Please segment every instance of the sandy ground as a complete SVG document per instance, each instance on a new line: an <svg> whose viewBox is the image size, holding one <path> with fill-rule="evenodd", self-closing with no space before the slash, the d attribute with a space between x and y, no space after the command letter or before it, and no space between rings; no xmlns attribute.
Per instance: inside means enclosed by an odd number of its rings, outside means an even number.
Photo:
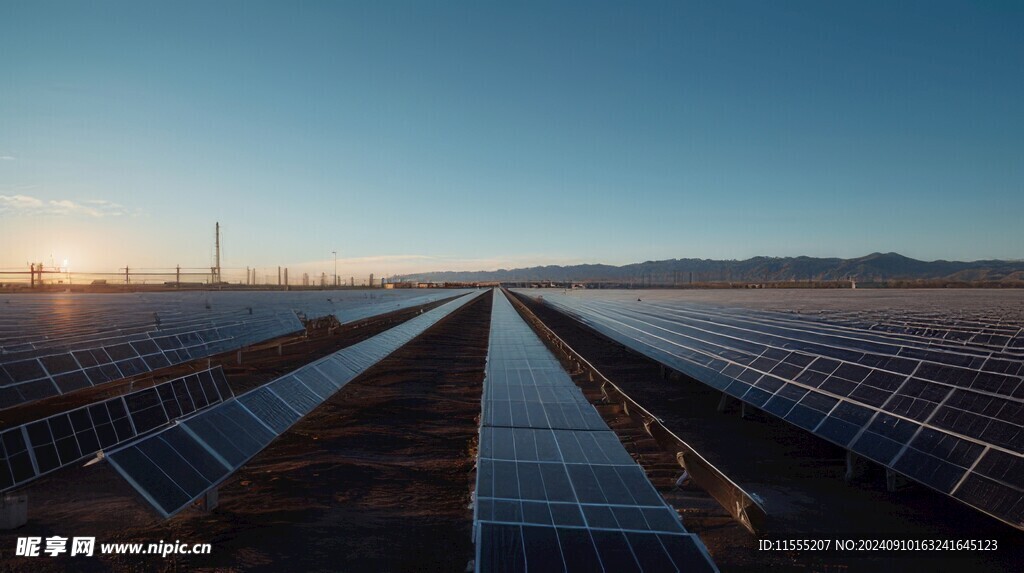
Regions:
<svg viewBox="0 0 1024 573"><path fill-rule="evenodd" d="M667 427L693 446L740 485L764 498L769 516L767 537L772 539L843 538L868 539L882 535L908 539L1000 539L999 550L994 552L886 555L877 558L860 554L768 552L758 551L754 536L737 536L698 517L683 520L688 528L701 536L722 571L756 571L764 569L803 571L895 571L916 570L945 571L1020 571L1020 563L1024 563L1024 534L949 498L921 486L912 485L892 494L885 490L884 472L870 465L854 483L848 484L841 479L845 470L844 451L782 421L760 414L741 420L736 402L724 414L715 411L721 394L700 383L676 376L671 380L662 379L657 364L584 327L576 321L528 299L523 299L545 324L642 405L664 420Z"/></svg>
<svg viewBox="0 0 1024 573"><path fill-rule="evenodd" d="M29 486L30 520L25 527L0 534L0 571L118 570L133 571L225 570L230 571L462 571L472 557L470 496L487 341L491 296L485 296L460 310L352 382L272 444L220 487L220 506L210 514L189 508L171 520L162 521L106 463L60 471ZM186 543L212 543L212 554L200 556L72 558L12 558L17 536L50 536L95 536L98 543L180 541Z"/></svg>

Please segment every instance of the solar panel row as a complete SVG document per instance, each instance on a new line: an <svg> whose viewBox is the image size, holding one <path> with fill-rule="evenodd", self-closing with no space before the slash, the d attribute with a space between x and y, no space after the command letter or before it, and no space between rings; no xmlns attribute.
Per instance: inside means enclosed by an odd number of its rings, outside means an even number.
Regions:
<svg viewBox="0 0 1024 573"><path fill-rule="evenodd" d="M919 290L781 289L759 290L628 290L572 291L574 295L608 301L634 302L641 297L645 306L702 308L730 313L741 311L748 317L764 316L774 321L788 321L795 324L814 325L838 331L856 332L860 335L876 334L890 341L896 339L952 351L979 351L1012 354L1019 358L1024 356L1024 311L1019 294L1006 290L971 289ZM554 291L536 293L546 295Z"/></svg>
<svg viewBox="0 0 1024 573"><path fill-rule="evenodd" d="M129 340L118 339L112 344L15 360L8 358L0 367L0 409L78 390L227 351L300 330L303 326L294 313L289 312L269 317L263 317L253 320L238 320L194 330L182 328L156 330L132 336Z"/></svg>
<svg viewBox="0 0 1024 573"><path fill-rule="evenodd" d="M7 408L231 350L303 329L295 311L312 318L333 314L343 323L439 300L463 291L435 290L425 291L397 291L318 293L162 293L111 295L47 295L15 297L5 302L5 312L0 318L0 409Z"/></svg>
<svg viewBox="0 0 1024 573"><path fill-rule="evenodd" d="M0 435L0 490L12 489L50 472L134 439L155 429L231 398L232 394L221 369L217 367L162 383L151 387L4 430Z"/></svg>
<svg viewBox="0 0 1024 573"><path fill-rule="evenodd" d="M276 380L182 422L175 426L111 453L107 457L111 464L163 517L170 517L223 481L297 421L318 406L351 380L480 294L472 292L373 337L318 360Z"/></svg>
<svg viewBox="0 0 1024 573"><path fill-rule="evenodd" d="M397 290L305 292L255 292L221 291L106 294L36 294L6 298L2 302L5 313L0 313L0 364L12 357L34 357L98 346L108 346L156 330L177 333L203 329L244 319L251 320L298 312L311 319L333 314L343 322L450 297L467 291L440 289L419 290L401 289Z"/></svg>
<svg viewBox="0 0 1024 573"><path fill-rule="evenodd" d="M737 332L752 331L756 334L781 337L783 342L799 341L808 344L831 347L833 353L845 348L848 352L837 357L852 356L865 360L858 353L871 353L887 356L900 356L933 362L943 367L961 368L1003 374L1010 370L1016 373L1021 370L1020 357L1010 352L993 351L992 349L944 343L901 335L879 333L874 331L834 325L817 318L807 319L772 313L735 309L718 309L656 303L643 305L636 310L650 316L696 321L734 326Z"/></svg>
<svg viewBox="0 0 1024 573"><path fill-rule="evenodd" d="M545 302L571 315L610 338L724 392L1020 528L1024 528L1024 491L1020 477L1024 467L1024 363L1005 354L964 349L958 352L896 338L886 341L878 332L841 334L814 321L794 321L790 316L771 321L770 313L701 308L681 304L670 307L662 300L653 308L640 302L609 301L545 294Z"/></svg>
<svg viewBox="0 0 1024 573"><path fill-rule="evenodd" d="M900 340L957 351L957 350L993 352L1005 352L1020 355L1020 346L1015 343L1022 334L1019 326L1011 324L1000 324L1004 319L997 314L989 318L990 322L979 322L985 318L980 316L967 320L948 321L934 314L923 315L916 313L910 316L895 317L889 312L848 312L824 311L808 315L801 314L790 317L776 312L761 313L747 309L747 316L763 316L771 320L785 320L794 324L810 324L834 330L842 330L867 335L877 332L882 340Z"/></svg>
<svg viewBox="0 0 1024 573"><path fill-rule="evenodd" d="M923 339L940 341L954 345L983 347L995 351L1024 352L1024 331L1019 324L1005 323L1003 313L992 313L982 316L951 317L948 312L893 312L834 311L822 314L821 318L833 324L842 324L862 329L873 330Z"/></svg>
<svg viewBox="0 0 1024 573"><path fill-rule="evenodd" d="M500 292L496 294L492 312L489 350L483 398L474 523L477 571L716 571L700 540L685 530L676 513L664 501L639 467L558 362Z"/></svg>

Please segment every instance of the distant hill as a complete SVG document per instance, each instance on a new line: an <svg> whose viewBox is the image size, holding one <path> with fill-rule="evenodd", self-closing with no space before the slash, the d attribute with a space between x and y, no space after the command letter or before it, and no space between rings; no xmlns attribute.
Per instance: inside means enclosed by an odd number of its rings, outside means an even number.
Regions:
<svg viewBox="0 0 1024 573"><path fill-rule="evenodd" d="M622 265L585 264L568 266L547 266L489 271L462 272L444 271L413 274L400 277L406 280L458 282L517 281L556 281L629 283L655 285L713 282L742 282L835 281L855 277L858 282L916 281L983 282L1009 282L1024 281L1024 261L985 260L968 262L938 260L929 262L912 259L896 253L873 253L867 256L851 259L800 257L756 257L745 260L674 259Z"/></svg>

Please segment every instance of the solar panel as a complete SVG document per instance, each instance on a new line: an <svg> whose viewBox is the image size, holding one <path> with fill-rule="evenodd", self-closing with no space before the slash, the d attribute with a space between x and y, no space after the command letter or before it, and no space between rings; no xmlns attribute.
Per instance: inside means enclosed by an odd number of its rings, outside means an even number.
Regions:
<svg viewBox="0 0 1024 573"><path fill-rule="evenodd" d="M321 398L318 396L297 378L293 375L288 375L275 380L266 386L271 390L293 409L302 415L306 414L313 410L320 403Z"/></svg>
<svg viewBox="0 0 1024 573"><path fill-rule="evenodd" d="M545 303L574 317L613 340L767 412L1022 529L1023 486L1003 473L995 476L982 473L982 462L991 459L1010 460L1017 469L1024 464L1024 358L1005 343L996 350L991 347L992 337L951 336L949 330L859 329L853 319L834 324L819 316L808 319L760 310L715 307L662 299L647 302L590 296L584 297L544 293Z"/></svg>
<svg viewBox="0 0 1024 573"><path fill-rule="evenodd" d="M686 531L675 511L666 504L649 480L558 362L499 291L493 305L478 459L474 517L477 571L716 571L700 539Z"/></svg>
<svg viewBox="0 0 1024 573"><path fill-rule="evenodd" d="M149 501L165 515L172 514L191 502L223 477L231 469L182 426L176 426L137 444L116 452L116 458L108 458L123 476Z"/></svg>
<svg viewBox="0 0 1024 573"><path fill-rule="evenodd" d="M182 417L187 417L212 404L217 404L233 397L221 369L219 367L161 383L155 386L92 404L4 430L0 434L0 490L7 490L24 484L38 477L124 443Z"/></svg>
<svg viewBox="0 0 1024 573"><path fill-rule="evenodd" d="M276 434L281 434L301 417L301 413L297 411L281 398L268 386L264 386L239 398L239 402L257 418Z"/></svg>
<svg viewBox="0 0 1024 573"><path fill-rule="evenodd" d="M112 452L105 458L163 517L170 517L194 501L206 491L222 482L301 418L322 403L351 380L480 294L473 291L366 340L331 354L231 400L209 409L170 428ZM153 408L147 401L143 406Z"/></svg>
<svg viewBox="0 0 1024 573"><path fill-rule="evenodd" d="M216 456L226 462L228 468L235 468L240 466L269 443L275 434L251 412L243 407L237 400L220 406L183 423L185 429L204 445Z"/></svg>

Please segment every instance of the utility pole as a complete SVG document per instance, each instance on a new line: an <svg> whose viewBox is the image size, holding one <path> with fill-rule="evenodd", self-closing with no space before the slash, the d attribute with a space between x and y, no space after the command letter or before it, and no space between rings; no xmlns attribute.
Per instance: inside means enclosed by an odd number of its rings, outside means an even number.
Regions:
<svg viewBox="0 0 1024 573"><path fill-rule="evenodd" d="M332 286L337 287L338 285L337 261L337 252L335 249L332 253L334 257L334 273Z"/></svg>
<svg viewBox="0 0 1024 573"><path fill-rule="evenodd" d="M220 249L220 243L219 222L215 222L215 268L214 279L216 283L221 282L221 272Z"/></svg>

